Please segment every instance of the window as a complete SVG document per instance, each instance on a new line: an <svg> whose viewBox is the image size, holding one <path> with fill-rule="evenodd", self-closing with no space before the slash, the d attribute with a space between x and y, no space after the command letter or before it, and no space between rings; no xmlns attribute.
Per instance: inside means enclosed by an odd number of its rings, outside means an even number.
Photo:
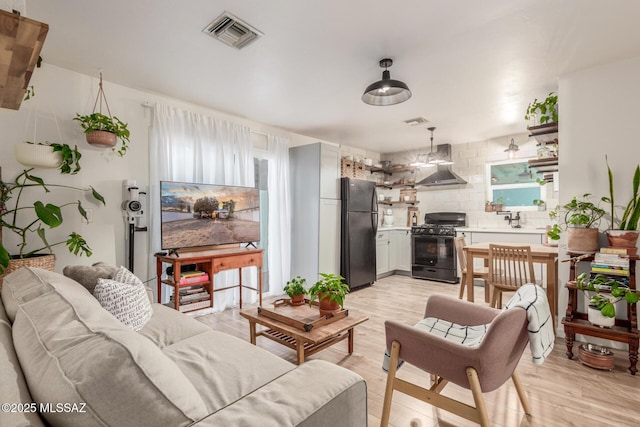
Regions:
<svg viewBox="0 0 640 427"><path fill-rule="evenodd" d="M517 159L519 160L509 160L492 163L488 163L486 167L487 181L487 200L496 203L502 203L505 210L517 210L521 211L536 210L537 208L534 204L534 200L544 200L545 194L541 186L537 181L538 175L535 170L529 167L527 160Z"/></svg>
<svg viewBox="0 0 640 427"><path fill-rule="evenodd" d="M265 153L259 150L254 150L254 165L255 187L259 189L260 197L260 241L258 246L264 249L263 256L263 266L262 270L263 286L262 285L263 292L269 292L268 251L268 220L269 204L267 187L268 167L268 161L264 157Z"/></svg>

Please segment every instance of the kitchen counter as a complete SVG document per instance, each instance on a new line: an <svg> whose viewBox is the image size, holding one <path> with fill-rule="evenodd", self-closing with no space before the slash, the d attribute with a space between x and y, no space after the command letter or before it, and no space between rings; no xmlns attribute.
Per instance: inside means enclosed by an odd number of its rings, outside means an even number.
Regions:
<svg viewBox="0 0 640 427"><path fill-rule="evenodd" d="M522 234L545 234L547 229L543 228L516 228L506 227L502 228L494 227L456 227L456 232L470 232L493 233L499 233Z"/></svg>
<svg viewBox="0 0 640 427"><path fill-rule="evenodd" d="M398 230L402 230L406 231L407 230L411 230L411 227L403 226L380 226L382 227L378 227L378 231L385 231Z"/></svg>

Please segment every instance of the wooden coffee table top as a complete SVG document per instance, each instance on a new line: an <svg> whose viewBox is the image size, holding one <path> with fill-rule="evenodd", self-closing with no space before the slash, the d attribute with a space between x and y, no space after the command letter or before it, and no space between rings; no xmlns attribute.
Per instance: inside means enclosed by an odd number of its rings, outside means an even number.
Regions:
<svg viewBox="0 0 640 427"><path fill-rule="evenodd" d="M340 334L368 320L368 316L347 307L348 315L331 323L313 327L310 332L305 332L303 329L292 326L258 313L258 308L254 307L240 312L240 315L248 320L288 335L299 340L312 344L318 344L323 342L330 338ZM307 304L299 306L290 306L290 305L274 307L271 303L267 302L263 306L270 310L275 311L280 315L301 321L310 323L320 318L320 315L317 307L311 307Z"/></svg>

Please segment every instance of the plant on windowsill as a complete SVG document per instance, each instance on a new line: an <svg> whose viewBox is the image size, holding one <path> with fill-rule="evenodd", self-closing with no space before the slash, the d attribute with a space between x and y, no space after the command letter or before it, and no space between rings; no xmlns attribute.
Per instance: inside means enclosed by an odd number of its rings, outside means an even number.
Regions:
<svg viewBox="0 0 640 427"><path fill-rule="evenodd" d="M588 307L589 322L600 326L609 327L614 326L616 313L615 304L624 298L628 304L634 304L638 302L640 298L637 290L630 289L613 278L602 274L596 274L592 279L588 273L581 273L576 280L576 287L581 290L589 300ZM604 290L611 292L609 293L600 293Z"/></svg>
<svg viewBox="0 0 640 427"><path fill-rule="evenodd" d="M632 194L619 220L615 216L614 184L612 171L609 166L607 156L605 156L605 160L607 167L609 190L609 197L603 196L602 201L609 204L611 220L611 228L606 231L610 246L616 247L635 248L636 246L639 234L638 228L640 221L640 196L639 192L640 182L640 165L636 166L632 181Z"/></svg>
<svg viewBox="0 0 640 427"><path fill-rule="evenodd" d="M310 301L308 305L312 306L313 302L318 297L320 315L322 316L339 311L344 305L344 300L349 290L349 286L343 282L344 277L332 274L320 273L321 279L312 286L308 291Z"/></svg>
<svg viewBox="0 0 640 427"><path fill-rule="evenodd" d="M93 187L83 188L57 184L48 184L41 178L31 174L32 169L25 170L12 181L0 181L0 227L14 232L19 237L18 254L10 255L7 249L0 241L0 275L18 268L26 264L29 259L44 256L49 256L52 270L54 258L52 248L57 245L66 244L70 252L76 255L86 254L91 257L92 251L82 236L72 231L66 240L50 244L47 239L45 226L50 229L60 226L63 222L62 208L73 205L77 205L78 212L86 220L88 215L79 200L57 205L36 201L31 205L21 205L23 192L35 188L40 188L48 194L51 188L61 188L70 189L90 194L97 201L105 204L105 200ZM30 238L34 234L38 235L40 243L33 243ZM49 254L38 254L48 249Z"/></svg>
<svg viewBox="0 0 640 427"><path fill-rule="evenodd" d="M602 217L606 211L590 201L591 197L591 193L586 193L581 196L574 196L570 202L562 206L558 205L553 210L549 212L549 217L557 221L547 233L550 239L559 241L561 232L564 228L567 232L567 251L577 253L591 253L597 251L598 247L598 226Z"/></svg>
<svg viewBox="0 0 640 427"><path fill-rule="evenodd" d="M287 282L283 289L286 294L291 298L291 305L295 306L304 304L304 297L308 291L305 288L306 280L300 276L296 276L296 277Z"/></svg>

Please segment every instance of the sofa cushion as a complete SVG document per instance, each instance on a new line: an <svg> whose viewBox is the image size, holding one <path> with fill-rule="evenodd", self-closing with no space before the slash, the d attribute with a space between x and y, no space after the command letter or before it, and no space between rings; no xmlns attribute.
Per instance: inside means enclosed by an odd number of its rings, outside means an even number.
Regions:
<svg viewBox="0 0 640 427"><path fill-rule="evenodd" d="M167 307L161 304L152 303L153 315L149 321L139 332L142 335L149 339L156 345L161 348L169 346L182 340L211 330L211 328L198 321L172 308Z"/></svg>
<svg viewBox="0 0 640 427"><path fill-rule="evenodd" d="M15 271L4 277L1 291L2 299L9 321L13 323L19 305L23 302L28 301L41 295L49 292L54 288L39 276L36 269L24 267Z"/></svg>
<svg viewBox="0 0 640 427"><path fill-rule="evenodd" d="M118 272L118 267L101 262L97 262L90 266L81 265L64 267L63 272L64 275L76 281L84 286L92 294L94 293L94 289L98 282L98 279L111 279Z"/></svg>
<svg viewBox="0 0 640 427"><path fill-rule="evenodd" d="M209 330L204 333L184 339L170 346L164 348L163 352L178 365L197 390L205 403L208 412L213 412L233 403L263 386L278 377L294 369L295 365L248 342L218 331Z"/></svg>
<svg viewBox="0 0 640 427"><path fill-rule="evenodd" d="M5 312L2 304L0 303L0 399L0 403L17 404L21 404L33 402L32 398L27 387L22 370L13 346L12 331L11 326ZM44 425L37 413L25 411L12 411L0 410L0 426L30 426L39 427Z"/></svg>
<svg viewBox="0 0 640 427"><path fill-rule="evenodd" d="M367 427L367 412L366 383L358 374L336 365L322 360L310 360L286 375L276 378L264 386L231 405L225 407L197 423L198 427L230 426L245 427L257 426L266 427L293 426L308 427L342 426L359 427Z"/></svg>
<svg viewBox="0 0 640 427"><path fill-rule="evenodd" d="M161 425L186 425L206 415L204 403L193 386L177 366L150 341L122 324L100 307L99 303L82 286L53 272L52 282L56 282L51 291L21 304L17 312L13 327L14 345L34 402L53 403L86 403L85 413L46 413L42 415L50 424L67 426L116 425L154 426ZM72 283L83 292L71 292ZM74 298L78 304L71 303Z"/></svg>
<svg viewBox="0 0 640 427"><path fill-rule="evenodd" d="M141 330L151 317L152 313L152 308L142 281L138 284L122 283L118 281L109 279L98 279L98 283L94 290L94 295L102 307L110 313L121 322L135 331Z"/></svg>

